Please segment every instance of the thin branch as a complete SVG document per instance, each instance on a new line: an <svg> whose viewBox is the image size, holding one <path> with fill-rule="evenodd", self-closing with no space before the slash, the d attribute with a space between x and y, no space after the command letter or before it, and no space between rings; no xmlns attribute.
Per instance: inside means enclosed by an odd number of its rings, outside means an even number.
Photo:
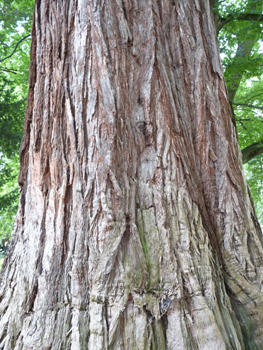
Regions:
<svg viewBox="0 0 263 350"><path fill-rule="evenodd" d="M244 130L247 131L247 129L244 125L242 121L243 120L239 120L240 123Z"/></svg>
<svg viewBox="0 0 263 350"><path fill-rule="evenodd" d="M8 56L2 59L0 59L0 62L2 62L7 59L11 57L12 57L12 56L15 52L19 44L26 39L32 35L30 34L24 37L16 44L15 48L12 53Z"/></svg>
<svg viewBox="0 0 263 350"><path fill-rule="evenodd" d="M0 71L6 72L10 73L17 74L17 70L15 70L4 68L0 68Z"/></svg>
<svg viewBox="0 0 263 350"><path fill-rule="evenodd" d="M234 13L224 18L220 18L218 21L217 26L217 33L228 23L233 21L234 20L240 20L245 21L243 20L252 21L256 21L263 22L263 16L262 14L246 13L240 14Z"/></svg>
<svg viewBox="0 0 263 350"><path fill-rule="evenodd" d="M239 122L248 121L254 122L256 120L251 119L243 118L239 118L241 119L236 119L236 121L241 121ZM261 120L257 120L258 121L262 123L263 123L263 119L261 122Z"/></svg>
<svg viewBox="0 0 263 350"><path fill-rule="evenodd" d="M263 107L256 106L248 104L239 103L235 103L233 102L231 103L238 106L242 106L251 108L256 109L263 110Z"/></svg>
<svg viewBox="0 0 263 350"><path fill-rule="evenodd" d="M263 94L263 92L260 93L255 95L247 99L245 102L247 102L255 98L256 97L257 97Z"/></svg>

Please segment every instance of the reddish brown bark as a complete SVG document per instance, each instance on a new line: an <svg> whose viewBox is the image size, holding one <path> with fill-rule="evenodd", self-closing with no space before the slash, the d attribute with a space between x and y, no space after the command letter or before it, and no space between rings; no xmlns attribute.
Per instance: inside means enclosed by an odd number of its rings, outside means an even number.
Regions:
<svg viewBox="0 0 263 350"><path fill-rule="evenodd" d="M242 163L219 57L211 8L208 0L161 1L153 0L100 1L80 0L38 0L36 4L32 40L30 86L24 136L21 148L21 198L10 250L2 270L0 337L1 349L157 349L259 349L263 346L262 237L250 199L242 170Z"/></svg>

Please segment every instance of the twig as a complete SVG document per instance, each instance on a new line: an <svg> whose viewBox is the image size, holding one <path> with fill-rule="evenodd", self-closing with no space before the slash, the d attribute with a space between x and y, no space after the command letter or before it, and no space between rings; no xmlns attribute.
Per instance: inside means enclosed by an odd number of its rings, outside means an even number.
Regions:
<svg viewBox="0 0 263 350"><path fill-rule="evenodd" d="M15 52L19 44L30 36L32 35L30 34L28 35L23 38L16 44L15 48L12 53L8 56L2 59L0 59L0 62L2 62L7 59L11 57Z"/></svg>
<svg viewBox="0 0 263 350"><path fill-rule="evenodd" d="M0 68L1 71L10 73L17 74L17 70L15 70L4 68Z"/></svg>
<svg viewBox="0 0 263 350"><path fill-rule="evenodd" d="M258 110L263 110L263 107L261 107L253 105L248 104L236 103L232 102L232 104L239 106L243 106L251 108L260 109Z"/></svg>

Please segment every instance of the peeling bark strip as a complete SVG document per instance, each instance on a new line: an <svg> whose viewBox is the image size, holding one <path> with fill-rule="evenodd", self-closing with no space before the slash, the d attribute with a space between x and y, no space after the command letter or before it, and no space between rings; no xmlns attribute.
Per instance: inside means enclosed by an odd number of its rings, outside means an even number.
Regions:
<svg viewBox="0 0 263 350"><path fill-rule="evenodd" d="M176 350L209 349L263 349L263 250L262 237L241 168L242 161L231 116L216 40L212 11L208 0L56 0L36 0L31 53L30 84L23 142L21 146L20 201L11 244L1 275L1 289L0 350L51 349L93 350L164 349Z"/></svg>

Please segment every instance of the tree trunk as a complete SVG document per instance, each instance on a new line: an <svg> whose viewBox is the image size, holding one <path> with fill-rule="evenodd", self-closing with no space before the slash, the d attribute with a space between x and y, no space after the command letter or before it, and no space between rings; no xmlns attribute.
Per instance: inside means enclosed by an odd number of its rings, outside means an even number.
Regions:
<svg viewBox="0 0 263 350"><path fill-rule="evenodd" d="M246 61L251 54L255 41L252 39L248 39L241 42L239 40L237 50L232 64L227 67L225 72L227 77L228 91L228 93L230 101L234 101L237 92L241 82L243 75L245 71L245 69L243 66L241 69L237 70L237 65ZM233 68L234 65L234 70Z"/></svg>
<svg viewBox="0 0 263 350"><path fill-rule="evenodd" d="M37 0L34 13L28 102L24 136L21 147L20 202L11 244L1 274L1 291L0 350L50 349L128 350L165 349L175 350L210 349L263 349L263 246L261 233L242 170L242 162L220 62L210 0Z"/></svg>

